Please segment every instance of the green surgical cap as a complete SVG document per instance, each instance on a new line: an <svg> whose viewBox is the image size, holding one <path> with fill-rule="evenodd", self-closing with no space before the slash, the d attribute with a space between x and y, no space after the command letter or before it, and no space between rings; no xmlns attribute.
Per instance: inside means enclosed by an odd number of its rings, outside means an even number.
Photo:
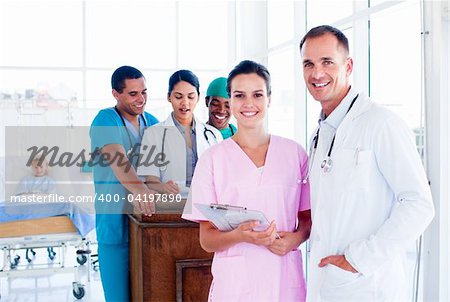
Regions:
<svg viewBox="0 0 450 302"><path fill-rule="evenodd" d="M223 77L219 77L212 81L209 85L206 93L206 97L214 96L218 97L229 98L226 87L227 87L227 79Z"/></svg>

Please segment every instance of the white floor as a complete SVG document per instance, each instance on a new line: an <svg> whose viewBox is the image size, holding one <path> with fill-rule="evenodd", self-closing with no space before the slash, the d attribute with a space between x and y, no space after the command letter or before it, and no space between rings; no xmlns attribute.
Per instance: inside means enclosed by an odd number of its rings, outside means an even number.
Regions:
<svg viewBox="0 0 450 302"><path fill-rule="evenodd" d="M104 302L104 297L99 272L91 269L91 279L88 283L88 274L87 263L80 267L76 260L76 249L73 247L68 247L66 253L66 267L78 266L79 280L84 285L85 291L85 295L82 299L78 300L73 296L72 289L72 282L76 280L73 273L51 273L37 277L30 277L0 278L0 284L1 302L45 302L75 301ZM416 255L413 247L407 256L407 276L409 276L411 299L413 302L413 280ZM52 261L48 260L46 249L36 249L37 253L33 261L33 265L28 265L28 269L34 266L52 264ZM25 258L25 250L21 250L17 253L22 257L17 269L22 270L27 269L27 262ZM422 301L422 282L420 282L419 291L419 301ZM97 254L97 245L91 245L92 254ZM0 268L3 267L2 258L0 256ZM58 253L57 257L59 256L59 249L54 249ZM58 262L58 257L53 261Z"/></svg>
<svg viewBox="0 0 450 302"><path fill-rule="evenodd" d="M100 279L100 273L91 269L91 279L88 283L88 268L87 263L80 267L76 260L76 250L73 246L66 249L65 262L65 267L71 267L78 266L77 270L80 283L84 285L85 295L82 299L78 300L73 296L73 289L72 284L75 280L75 273L49 273L44 275L29 277L4 277L0 278L0 284L1 302L33 302L50 301L54 302L67 301L82 301L97 302L104 301L103 292ZM55 247L56 257L53 262L47 258L47 249L35 249L36 255L30 265L25 258L25 250L20 250L16 253L21 257L17 270L21 270L30 269L34 267L42 267L50 265L56 265L59 259L60 250ZM97 253L97 245L91 245L91 249L93 253ZM1 267L3 267L3 260L0 260Z"/></svg>

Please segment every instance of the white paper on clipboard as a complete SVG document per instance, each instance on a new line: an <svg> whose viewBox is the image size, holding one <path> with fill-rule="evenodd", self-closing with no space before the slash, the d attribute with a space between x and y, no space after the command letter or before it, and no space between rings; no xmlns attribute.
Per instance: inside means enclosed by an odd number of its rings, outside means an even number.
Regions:
<svg viewBox="0 0 450 302"><path fill-rule="evenodd" d="M266 217L262 212L255 210L249 210L243 207L226 205L220 204L213 204L215 203L209 205L205 204L193 203L197 208L215 227L221 231L230 231L238 227L242 223L254 220L259 221L259 225L253 230L260 231L265 230L270 224Z"/></svg>

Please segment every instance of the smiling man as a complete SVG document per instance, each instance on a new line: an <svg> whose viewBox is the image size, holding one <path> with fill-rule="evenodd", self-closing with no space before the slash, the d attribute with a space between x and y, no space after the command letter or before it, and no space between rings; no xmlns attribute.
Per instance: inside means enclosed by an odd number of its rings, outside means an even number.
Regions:
<svg viewBox="0 0 450 302"><path fill-rule="evenodd" d="M153 193L136 174L138 155L133 151L141 142L144 129L159 122L154 116L144 111L147 100L147 90L145 76L137 69L130 66L122 66L115 70L111 78L112 94L116 101L116 106L100 110L94 119L90 128L91 146L94 161L93 172L95 191L96 228L98 244L98 253L101 279L106 301L130 301L129 254L128 242L129 238L128 227L128 217L125 213L130 211L127 207L128 201L134 199L127 195L133 194L143 200L145 196ZM155 209L152 203L135 203L135 212L151 215ZM103 160L108 165L100 164ZM104 202L109 200L114 202ZM115 160L119 158L123 160Z"/></svg>
<svg viewBox="0 0 450 302"><path fill-rule="evenodd" d="M313 98L321 104L319 124L312 136L310 154L310 172L312 227L310 238L310 261L308 279L307 300L316 302L323 301L402 301L406 299L407 279L404 264L407 250L427 227L434 215L434 210L429 186L411 131L399 117L371 100L350 85L353 62L349 55L348 40L342 32L330 26L324 25L311 29L300 42L300 50L303 60L303 74L306 85Z"/></svg>
<svg viewBox="0 0 450 302"><path fill-rule="evenodd" d="M208 87L205 99L206 105L209 111L209 119L207 123L215 127L221 132L223 139L233 136L236 131L236 127L229 122L231 115L230 105L229 101L230 101L226 88L227 83L227 79L223 77L219 77L212 81Z"/></svg>

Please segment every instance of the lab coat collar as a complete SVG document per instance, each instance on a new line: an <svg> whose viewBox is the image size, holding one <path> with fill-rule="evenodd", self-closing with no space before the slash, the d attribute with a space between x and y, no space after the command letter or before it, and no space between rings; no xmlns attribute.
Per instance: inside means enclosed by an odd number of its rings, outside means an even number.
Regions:
<svg viewBox="0 0 450 302"><path fill-rule="evenodd" d="M373 106L373 102L363 93L358 93L358 97L351 109L344 117L342 121L336 130L336 137L334 147L333 149L335 150L339 149L343 142L348 132L349 127L351 127L353 121L363 115ZM310 138L309 144L310 148L310 155L311 155L313 144L314 135L315 135L320 127L322 121L323 120L319 119L319 123ZM353 97L356 96L356 90L351 89ZM350 90L348 94L350 96ZM353 100L353 98L350 99Z"/></svg>
<svg viewBox="0 0 450 302"><path fill-rule="evenodd" d="M175 126L179 129L181 130L184 129L184 126L177 120L176 119L173 112L171 114L172 121L173 121ZM195 118L194 116L191 127L192 131L195 131L196 123Z"/></svg>
<svg viewBox="0 0 450 302"><path fill-rule="evenodd" d="M165 120L160 123L161 126L170 127L175 127L175 125L171 116L170 114L169 117L165 119Z"/></svg>
<svg viewBox="0 0 450 302"><path fill-rule="evenodd" d="M335 142L334 149L339 149L346 137L349 132L349 128L352 127L353 122L358 118L362 116L370 109L373 104L368 97L363 94L364 93L359 93L358 97L354 104L352 108L345 117L337 129Z"/></svg>
<svg viewBox="0 0 450 302"><path fill-rule="evenodd" d="M320 124L325 123L329 125L335 129L337 129L344 119L351 104L354 98L356 97L357 93L355 89L351 88L350 89L347 94L337 107L336 107L330 115L324 119L324 115L323 111L321 111L320 118ZM358 102L358 100L355 101Z"/></svg>
<svg viewBox="0 0 450 302"><path fill-rule="evenodd" d="M360 93L359 92L358 97L353 106L344 119L345 120L349 119L348 120L352 121L365 113L370 109L373 104L373 103L364 93Z"/></svg>

